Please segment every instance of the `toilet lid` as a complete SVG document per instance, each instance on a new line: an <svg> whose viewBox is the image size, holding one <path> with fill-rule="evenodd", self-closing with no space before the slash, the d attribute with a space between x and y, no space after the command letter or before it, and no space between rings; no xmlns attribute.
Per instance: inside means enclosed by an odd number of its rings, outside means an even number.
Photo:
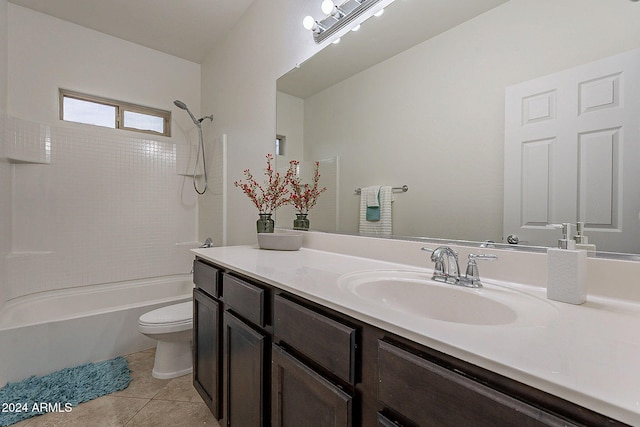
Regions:
<svg viewBox="0 0 640 427"><path fill-rule="evenodd" d="M153 310L142 315L139 319L139 323L144 324L170 324L191 322L193 318L193 304L191 300L186 302L172 305Z"/></svg>

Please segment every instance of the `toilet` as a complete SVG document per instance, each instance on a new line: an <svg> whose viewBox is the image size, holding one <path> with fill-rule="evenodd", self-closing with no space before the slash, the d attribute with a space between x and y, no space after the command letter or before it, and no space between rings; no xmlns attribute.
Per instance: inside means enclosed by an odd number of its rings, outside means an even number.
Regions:
<svg viewBox="0 0 640 427"><path fill-rule="evenodd" d="M156 309L141 315L139 319L139 332L157 341L155 358L152 376L158 379L168 379L178 377L192 372L192 353L193 305L193 301L189 301Z"/></svg>

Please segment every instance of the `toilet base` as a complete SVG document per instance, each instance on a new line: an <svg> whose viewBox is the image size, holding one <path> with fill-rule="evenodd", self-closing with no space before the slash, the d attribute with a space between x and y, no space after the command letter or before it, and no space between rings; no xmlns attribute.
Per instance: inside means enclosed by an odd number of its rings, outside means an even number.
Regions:
<svg viewBox="0 0 640 427"><path fill-rule="evenodd" d="M191 341L158 341L156 351L154 365L152 372L153 377L159 379L171 379L191 373L193 369L192 362L192 350Z"/></svg>

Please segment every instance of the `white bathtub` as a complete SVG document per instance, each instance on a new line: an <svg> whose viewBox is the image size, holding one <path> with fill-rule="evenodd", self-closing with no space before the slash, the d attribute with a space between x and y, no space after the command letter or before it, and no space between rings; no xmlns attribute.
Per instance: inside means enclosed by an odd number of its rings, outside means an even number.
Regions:
<svg viewBox="0 0 640 427"><path fill-rule="evenodd" d="M0 387L9 382L16 381L32 375L40 375L92 361L99 361L153 347L156 342L138 332L138 317L144 313L163 306L191 300L193 285L191 275L181 275L137 281L98 285L47 292L21 297L6 303L0 312Z"/></svg>

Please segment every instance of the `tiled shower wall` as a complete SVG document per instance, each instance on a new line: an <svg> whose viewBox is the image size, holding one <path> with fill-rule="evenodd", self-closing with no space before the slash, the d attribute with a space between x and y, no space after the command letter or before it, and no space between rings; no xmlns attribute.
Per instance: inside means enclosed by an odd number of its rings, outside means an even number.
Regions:
<svg viewBox="0 0 640 427"><path fill-rule="evenodd" d="M56 126L44 125L6 116L0 122L4 139L4 158L0 159L0 201L2 205L2 242L11 241L6 258L6 284L0 292L0 302L40 291L188 273L191 268L190 248L197 246L197 200L190 177L182 174L175 168L186 161L179 161L179 152L190 152L177 148L173 139L85 125ZM11 207L10 231L6 231L6 206L8 202ZM5 179L10 169L10 188Z"/></svg>

